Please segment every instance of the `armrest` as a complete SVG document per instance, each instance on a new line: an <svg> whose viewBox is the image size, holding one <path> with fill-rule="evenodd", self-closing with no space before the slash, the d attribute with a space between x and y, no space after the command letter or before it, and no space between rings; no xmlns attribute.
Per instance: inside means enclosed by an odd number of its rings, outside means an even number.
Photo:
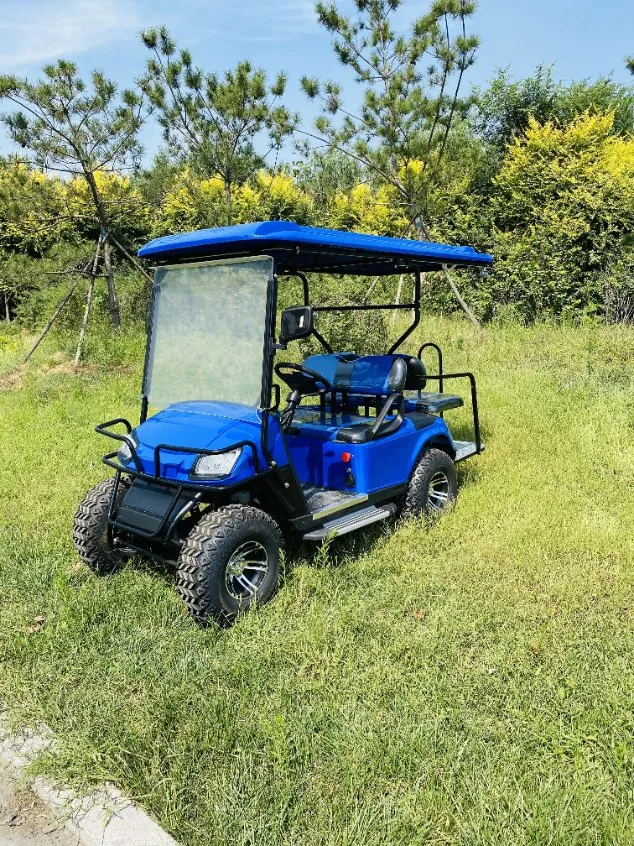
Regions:
<svg viewBox="0 0 634 846"><path fill-rule="evenodd" d="M370 439L374 439L380 432L381 435L390 434L399 429L403 422L404 417L405 401L404 397L402 393L393 393L388 398L370 429ZM398 403L397 415L384 426L385 419L396 402Z"/></svg>

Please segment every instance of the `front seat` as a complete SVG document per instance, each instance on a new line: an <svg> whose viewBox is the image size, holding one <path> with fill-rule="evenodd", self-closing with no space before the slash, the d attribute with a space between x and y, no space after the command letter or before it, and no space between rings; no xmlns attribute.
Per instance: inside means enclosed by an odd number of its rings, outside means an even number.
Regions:
<svg viewBox="0 0 634 846"><path fill-rule="evenodd" d="M335 385L335 389L345 394L353 405L369 397L379 401L386 396L386 400L375 418L365 422L348 424L339 428L335 436L335 441L356 444L363 443L394 433L403 423L404 402L403 391L406 385L407 373L407 365L403 357L385 355L361 356L355 360L345 380ZM396 416L388 416L395 406L397 410Z"/></svg>

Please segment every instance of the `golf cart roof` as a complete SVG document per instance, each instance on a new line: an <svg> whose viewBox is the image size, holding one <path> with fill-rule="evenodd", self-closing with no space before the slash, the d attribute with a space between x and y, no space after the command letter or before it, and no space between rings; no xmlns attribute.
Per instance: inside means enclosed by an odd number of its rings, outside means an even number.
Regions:
<svg viewBox="0 0 634 846"><path fill-rule="evenodd" d="M492 257L467 246L458 246L304 226L288 221L268 221L201 230L154 239L140 249L138 255L161 264L265 254L275 257L277 273L298 271L305 272L327 272L376 276L405 272L438 270L443 264L461 266L488 266L492 264Z"/></svg>

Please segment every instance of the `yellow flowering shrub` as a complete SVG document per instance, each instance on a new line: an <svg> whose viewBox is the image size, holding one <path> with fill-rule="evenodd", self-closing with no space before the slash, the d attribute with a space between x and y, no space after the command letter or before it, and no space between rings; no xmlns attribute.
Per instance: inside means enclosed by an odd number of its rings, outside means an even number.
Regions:
<svg viewBox="0 0 634 846"><path fill-rule="evenodd" d="M335 229L352 230L381 235L403 235L408 225L407 217L394 192L386 187L375 188L364 183L355 186L348 192L338 192L332 197L328 210L328 225Z"/></svg>
<svg viewBox="0 0 634 846"><path fill-rule="evenodd" d="M49 177L16 161L11 161L0 167L0 248L41 255L51 245L73 234L73 225L65 207L65 185L61 180Z"/></svg>
<svg viewBox="0 0 634 846"><path fill-rule="evenodd" d="M138 189L132 184L127 176L111 172L97 171L94 175L97 188L102 199L106 213L113 231L127 234L131 237L144 237L151 228L152 211ZM76 230L80 235L93 236L98 228L94 202L87 183L83 177L78 176L64 184L64 198L67 212Z"/></svg>

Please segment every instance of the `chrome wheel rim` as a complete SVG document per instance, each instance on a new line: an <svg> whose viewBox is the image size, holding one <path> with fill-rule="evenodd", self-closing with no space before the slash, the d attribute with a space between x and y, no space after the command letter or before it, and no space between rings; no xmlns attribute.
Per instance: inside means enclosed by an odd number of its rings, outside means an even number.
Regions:
<svg viewBox="0 0 634 846"><path fill-rule="evenodd" d="M225 570L225 586L229 594L238 601L243 601L254 597L265 579L269 569L269 560L267 551L261 543L252 540L242 544L232 553Z"/></svg>
<svg viewBox="0 0 634 846"><path fill-rule="evenodd" d="M429 483L427 497L429 507L435 511L441 511L445 509L449 501L450 487L449 480L446 474L442 471L438 470L433 475Z"/></svg>

